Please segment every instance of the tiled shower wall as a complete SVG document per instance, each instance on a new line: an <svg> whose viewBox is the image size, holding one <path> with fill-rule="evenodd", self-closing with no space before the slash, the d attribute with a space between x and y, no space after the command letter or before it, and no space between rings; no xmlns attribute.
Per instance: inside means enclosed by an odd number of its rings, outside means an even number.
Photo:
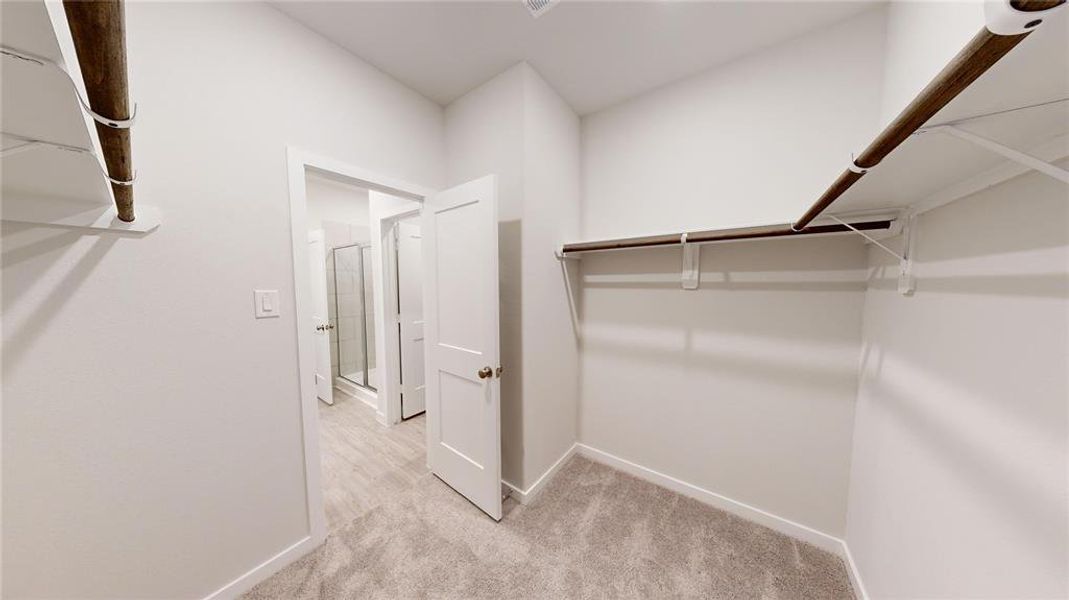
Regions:
<svg viewBox="0 0 1069 600"><path fill-rule="evenodd" d="M365 244L370 243L370 232L368 226L323 221L327 248L327 283L330 324L335 326L330 332L331 340L331 368L333 377L363 370L365 348L363 322L373 323L373 313L365 315L361 309L359 261L357 257L358 249L342 250L335 252L335 248L343 247L358 243ZM373 331L368 330L368 346L373 347ZM370 300L370 278L368 276L369 310L373 304Z"/></svg>

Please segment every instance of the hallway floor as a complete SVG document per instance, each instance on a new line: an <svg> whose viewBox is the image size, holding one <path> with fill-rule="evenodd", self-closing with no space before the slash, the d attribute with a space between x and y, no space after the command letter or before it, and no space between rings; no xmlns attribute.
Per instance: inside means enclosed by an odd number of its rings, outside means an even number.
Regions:
<svg viewBox="0 0 1069 600"><path fill-rule="evenodd" d="M421 598L452 599L672 598L805 599L848 600L854 598L843 562L832 554L582 457L573 457L531 505L523 506L507 500L504 519L497 524L431 474L423 475L413 487L330 534L324 545L251 590L246 599Z"/></svg>
<svg viewBox="0 0 1069 600"><path fill-rule="evenodd" d="M419 479L429 473L426 464L425 415L420 415L387 429L376 421L375 411L364 403L335 389L333 406L319 403L320 433L320 447L324 501L328 529L332 531L345 525L411 488Z"/></svg>

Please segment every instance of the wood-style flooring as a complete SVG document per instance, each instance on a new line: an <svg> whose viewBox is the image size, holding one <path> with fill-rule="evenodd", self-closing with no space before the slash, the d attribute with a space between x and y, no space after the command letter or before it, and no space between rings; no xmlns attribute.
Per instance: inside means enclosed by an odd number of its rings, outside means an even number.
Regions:
<svg viewBox="0 0 1069 600"><path fill-rule="evenodd" d="M419 478L427 474L425 430L425 415L420 415L388 428L378 423L373 408L335 388L333 407L320 402L320 446L324 502L328 529L334 530L362 516L372 509L396 499L399 493L409 490Z"/></svg>

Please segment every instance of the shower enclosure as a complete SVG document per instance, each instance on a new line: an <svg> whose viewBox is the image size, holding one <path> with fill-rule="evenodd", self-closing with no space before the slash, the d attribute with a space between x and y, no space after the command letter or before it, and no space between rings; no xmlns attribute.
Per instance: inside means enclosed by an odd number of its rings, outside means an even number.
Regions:
<svg viewBox="0 0 1069 600"><path fill-rule="evenodd" d="M332 248L328 277L333 277L333 292L328 299L336 322L331 341L337 359L335 376L343 378L354 384L373 390L377 387L375 357L371 245L358 243Z"/></svg>

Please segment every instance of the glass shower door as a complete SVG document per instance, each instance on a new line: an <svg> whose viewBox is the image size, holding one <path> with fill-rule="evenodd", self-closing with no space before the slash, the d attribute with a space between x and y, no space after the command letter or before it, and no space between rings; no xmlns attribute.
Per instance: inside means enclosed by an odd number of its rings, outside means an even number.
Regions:
<svg viewBox="0 0 1069 600"><path fill-rule="evenodd" d="M335 247L333 251L334 266L334 299L337 317L336 338L339 376L355 384L376 390L374 346L374 331L371 247L365 243Z"/></svg>
<svg viewBox="0 0 1069 600"><path fill-rule="evenodd" d="M373 390L377 390L377 380L374 310L375 309L372 267L373 263L371 245L361 246L361 272L363 311L363 328L365 344L363 355L364 361L365 386Z"/></svg>

